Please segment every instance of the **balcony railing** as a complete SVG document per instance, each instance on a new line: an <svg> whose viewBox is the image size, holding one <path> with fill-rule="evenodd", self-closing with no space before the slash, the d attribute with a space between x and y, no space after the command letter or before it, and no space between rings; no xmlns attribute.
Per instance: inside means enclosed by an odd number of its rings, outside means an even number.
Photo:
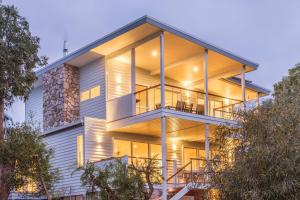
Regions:
<svg viewBox="0 0 300 200"><path fill-rule="evenodd" d="M204 103L205 93L198 91L170 85L166 84L165 87L165 108L169 109L201 115L204 115ZM232 99L216 95L208 94L208 115L210 116L227 119L233 119L233 114L241 108L242 101ZM143 90L139 91L135 93L136 103L136 114L139 114L161 108L161 95L160 91L161 89L160 84Z"/></svg>

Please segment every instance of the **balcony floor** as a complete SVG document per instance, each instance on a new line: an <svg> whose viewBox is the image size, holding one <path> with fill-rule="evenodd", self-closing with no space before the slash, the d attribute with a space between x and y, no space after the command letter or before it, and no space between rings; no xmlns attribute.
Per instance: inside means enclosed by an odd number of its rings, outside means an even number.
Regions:
<svg viewBox="0 0 300 200"><path fill-rule="evenodd" d="M211 133L210 137L213 137L214 130L219 124L228 123L234 123L233 121L200 115L171 110L165 109L157 109L149 112L108 123L108 131L119 132L132 133L136 134L149 135L157 137L161 137L161 126L160 119L163 114L163 112L166 117L166 131L168 139L176 139L190 141L205 141L204 127L205 123L208 123L210 128Z"/></svg>

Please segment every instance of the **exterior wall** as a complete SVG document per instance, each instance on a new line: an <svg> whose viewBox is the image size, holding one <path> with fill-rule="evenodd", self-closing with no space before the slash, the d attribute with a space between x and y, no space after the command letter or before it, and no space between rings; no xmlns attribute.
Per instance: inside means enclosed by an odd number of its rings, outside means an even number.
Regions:
<svg viewBox="0 0 300 200"><path fill-rule="evenodd" d="M79 68L65 64L57 68L51 70L43 75L43 125L45 130L51 128L58 127L67 123L73 122L79 118Z"/></svg>
<svg viewBox="0 0 300 200"><path fill-rule="evenodd" d="M44 137L43 140L48 146L54 149L54 156L51 160L52 168L58 168L60 172L61 180L59 180L55 187L56 193L61 196L69 196L74 195L85 194L85 188L81 187L80 178L81 172L79 171L73 172L77 167L77 135L84 134L84 130L83 126L77 128L73 128L52 134Z"/></svg>
<svg viewBox="0 0 300 200"><path fill-rule="evenodd" d="M105 132L106 127L106 123L105 120L87 117L86 116L84 120L85 128L85 162L89 161L93 162L110 157L113 155L113 143L112 136L109 134Z"/></svg>
<svg viewBox="0 0 300 200"><path fill-rule="evenodd" d="M119 61L113 58L114 59L107 59L106 62L107 82L107 100L110 100L130 93L131 81L131 77L130 79L131 74L130 69L130 64L127 64Z"/></svg>
<svg viewBox="0 0 300 200"><path fill-rule="evenodd" d="M31 120L31 116L33 117L33 121L39 124L42 129L43 125L43 91L41 85L40 87L34 88L32 90L27 101L25 103L25 121L27 121Z"/></svg>
<svg viewBox="0 0 300 200"><path fill-rule="evenodd" d="M115 59L108 59L106 63L107 79L107 100L110 100L130 93L131 84L131 80L130 65L119 61ZM160 84L160 77L159 75L151 76L149 72L140 68L136 67L136 84L147 86L152 86ZM166 83L178 86L181 84L173 80L166 78Z"/></svg>
<svg viewBox="0 0 300 200"><path fill-rule="evenodd" d="M104 58L95 61L80 68L80 92L84 91L88 89L97 85L100 85L100 96L95 98L80 102L80 116L81 118L87 116L92 117L96 117L101 119L105 119L106 115L106 109L105 105L106 97L105 99L106 94L105 85L105 65Z"/></svg>

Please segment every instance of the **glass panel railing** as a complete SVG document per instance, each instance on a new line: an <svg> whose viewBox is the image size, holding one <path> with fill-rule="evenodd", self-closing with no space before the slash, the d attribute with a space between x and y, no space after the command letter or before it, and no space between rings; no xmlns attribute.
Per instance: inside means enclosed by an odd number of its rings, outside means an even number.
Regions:
<svg viewBox="0 0 300 200"><path fill-rule="evenodd" d="M205 94L202 92L165 84L165 107L168 109L196 114L204 115ZM208 116L210 116L227 119L233 119L233 113L237 111L241 108L241 101L223 97L216 95L208 94ZM136 114L146 113L144 112L152 111L161 107L161 103L160 90L161 89L160 85L157 85L135 93L136 97Z"/></svg>

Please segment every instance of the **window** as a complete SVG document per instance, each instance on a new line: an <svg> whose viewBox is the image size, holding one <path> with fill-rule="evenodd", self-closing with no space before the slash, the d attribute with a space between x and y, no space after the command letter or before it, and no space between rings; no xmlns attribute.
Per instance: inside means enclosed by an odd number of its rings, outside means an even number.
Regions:
<svg viewBox="0 0 300 200"><path fill-rule="evenodd" d="M77 167L82 167L83 165L83 161L84 163L83 158L83 135L78 135L77 138Z"/></svg>
<svg viewBox="0 0 300 200"><path fill-rule="evenodd" d="M162 152L161 145L153 144L150 145L151 157L153 157L151 158L156 157L156 159L162 159L162 154L161 154Z"/></svg>
<svg viewBox="0 0 300 200"><path fill-rule="evenodd" d="M133 151L132 153L133 155L131 156L135 157L140 158L148 158L148 145L147 143L133 142L132 145L133 149L132 147Z"/></svg>
<svg viewBox="0 0 300 200"><path fill-rule="evenodd" d="M96 86L95 86L89 89L82 92L81 91L80 97L80 101L84 101L95 98L99 96L100 96L100 86L98 85Z"/></svg>
<svg viewBox="0 0 300 200"><path fill-rule="evenodd" d="M96 97L100 96L100 86L98 86L100 85L96 86L92 88L91 87L90 93L90 97L91 99Z"/></svg>
<svg viewBox="0 0 300 200"><path fill-rule="evenodd" d="M130 141L120 140L114 140L114 156L117 157L127 156L131 156L131 143Z"/></svg>
<svg viewBox="0 0 300 200"><path fill-rule="evenodd" d="M80 99L82 101L88 100L90 98L89 94L89 90L88 90L81 92Z"/></svg>
<svg viewBox="0 0 300 200"><path fill-rule="evenodd" d="M152 144L140 142L136 142L125 140L119 140L115 139L114 142L114 156L117 157L127 156L132 157L143 158L147 158L156 156L156 159L160 159L162 158L161 153L161 145L156 144Z"/></svg>

